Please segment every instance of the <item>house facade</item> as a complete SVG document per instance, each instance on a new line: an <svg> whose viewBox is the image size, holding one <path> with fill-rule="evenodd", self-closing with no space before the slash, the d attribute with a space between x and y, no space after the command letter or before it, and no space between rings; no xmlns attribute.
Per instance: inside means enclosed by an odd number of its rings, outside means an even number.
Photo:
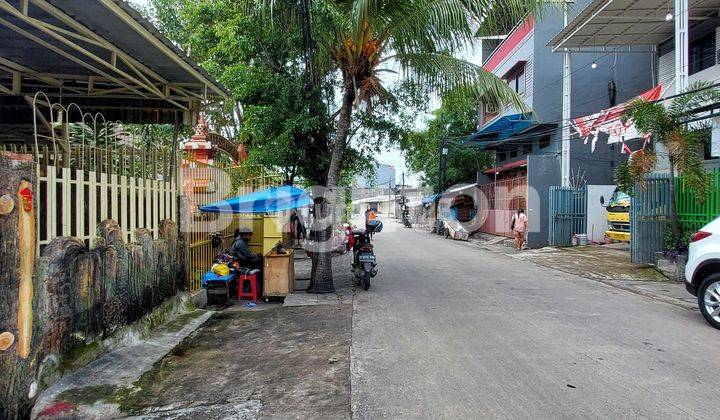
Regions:
<svg viewBox="0 0 720 420"><path fill-rule="evenodd" d="M553 9L540 18L529 16L517 25L483 62L483 67L504 80L515 90L532 112L523 112L512 107L499 108L491 104L481 104L478 117L478 131L467 137L464 143L495 152L495 166L478 175L478 185L487 198L488 216L479 230L483 232L509 236L511 214L519 207L525 208L530 221L529 247L546 246L548 238L548 194L550 186L561 184L561 152L562 130L570 123L563 119L563 57L546 44L564 27L563 11ZM650 72L654 63L650 51L644 54L623 55L609 54L584 55L573 59L570 66L570 77L572 85L570 118L581 117L626 101L651 88L653 80ZM574 181L592 184L612 184L614 167L627 158L616 146L600 148L577 140L571 143L569 152L571 175ZM581 1L572 5L570 16L577 14L589 1Z"/></svg>
<svg viewBox="0 0 720 420"><path fill-rule="evenodd" d="M599 54L632 55L643 54L649 50L652 58L652 67L647 73L652 77L653 83L661 87L661 99L680 95L696 82L704 82L715 86L720 82L720 0L682 0L667 2L652 0L643 0L628 2L609 2L605 0L595 0L586 4L574 19L548 43L557 52L570 50L573 58ZM702 156L708 169L720 168L720 120L717 116L719 104L708 104L704 112L699 112L693 122L711 125L711 141L703 146ZM662 145L657 144L656 148L659 160L657 167L658 173L670 170Z"/></svg>

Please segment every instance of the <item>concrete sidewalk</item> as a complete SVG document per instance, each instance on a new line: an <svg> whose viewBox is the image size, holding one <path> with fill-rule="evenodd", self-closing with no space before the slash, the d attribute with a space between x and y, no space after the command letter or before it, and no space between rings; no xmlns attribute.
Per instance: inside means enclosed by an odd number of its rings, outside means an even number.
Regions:
<svg viewBox="0 0 720 420"><path fill-rule="evenodd" d="M481 239L471 239L469 244L519 260L531 262L541 266L601 282L607 285L645 296L660 301L693 310L697 310L697 299L686 291L683 283L673 282L649 265L630 262L629 244L616 244L563 247L546 247L538 249L527 249L519 252L504 245L502 240L484 237Z"/></svg>
<svg viewBox="0 0 720 420"><path fill-rule="evenodd" d="M132 385L136 381L158 361L210 318L214 312L200 309L179 313L143 336L131 330L124 337L114 338L125 343L112 349L85 366L63 377L40 395L33 409L33 418L110 418L123 417L123 413L117 410L117 404L102 400L101 396Z"/></svg>
<svg viewBox="0 0 720 420"><path fill-rule="evenodd" d="M79 371L72 382L52 394L52 404L41 409L40 418L238 419L275 418L350 418L350 350L352 306L344 304L286 308L278 304L261 302L251 309L241 305L234 305L214 314L200 327L180 341L158 349L160 353L149 365L130 348L122 356L123 363ZM104 376L107 380L93 380ZM158 341L154 336L149 342Z"/></svg>
<svg viewBox="0 0 720 420"><path fill-rule="evenodd" d="M309 284L311 276L311 260L302 250L296 251L295 266L295 275L294 292L286 297L283 304L284 307L304 306L346 304L351 304L355 293L354 278L350 271L352 255L352 251L344 254L334 255L332 260L335 289L335 293L323 294L310 294L305 291Z"/></svg>

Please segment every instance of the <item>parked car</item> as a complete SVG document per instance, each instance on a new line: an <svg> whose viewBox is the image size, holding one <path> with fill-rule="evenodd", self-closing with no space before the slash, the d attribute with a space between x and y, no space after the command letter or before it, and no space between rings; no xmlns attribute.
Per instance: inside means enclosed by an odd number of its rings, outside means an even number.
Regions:
<svg viewBox="0 0 720 420"><path fill-rule="evenodd" d="M700 311L709 324L720 330L720 218L717 218L697 232L691 238L689 246L688 259L685 270L686 289L698 298L698 303Z"/></svg>

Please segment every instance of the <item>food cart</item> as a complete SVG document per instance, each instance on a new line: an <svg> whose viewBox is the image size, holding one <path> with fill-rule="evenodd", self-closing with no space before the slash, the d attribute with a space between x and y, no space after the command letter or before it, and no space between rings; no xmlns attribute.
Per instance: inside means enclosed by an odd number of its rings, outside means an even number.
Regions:
<svg viewBox="0 0 720 420"><path fill-rule="evenodd" d="M271 187L271 188L213 203L200 207L200 212L221 213L230 213L253 218L253 232L259 221L262 232L262 241L260 245L263 256L263 295L266 299L270 297L283 297L292 292L294 284L294 254L292 249L283 249L280 245L282 241L282 227L284 218L280 214L285 211L311 205L312 201L307 193L301 189L290 186ZM258 246L257 242L250 245L251 249ZM258 221L258 216L263 217Z"/></svg>

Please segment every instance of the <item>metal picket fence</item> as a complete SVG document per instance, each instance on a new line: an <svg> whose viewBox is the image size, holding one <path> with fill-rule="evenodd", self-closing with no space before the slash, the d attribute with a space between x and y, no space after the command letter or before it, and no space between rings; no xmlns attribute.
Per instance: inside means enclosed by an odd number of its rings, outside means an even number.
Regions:
<svg viewBox="0 0 720 420"><path fill-rule="evenodd" d="M654 263L654 252L662 251L664 247L665 232L670 220L670 187L671 177L666 174L656 174L647 176L644 187L635 186L630 218L631 222L631 262Z"/></svg>
<svg viewBox="0 0 720 420"><path fill-rule="evenodd" d="M87 144L80 139L70 136L63 141L46 142L42 145L7 143L0 144L0 151L32 154L36 164L37 186L35 192L37 203L37 245L40 250L58 236L77 237L90 245L99 223L107 218L119 222L123 238L127 242L134 240L135 229L146 228L157 238L161 220L167 219L177 220L176 213L177 182L174 164L176 158L171 150L151 147L137 147L117 141L101 146Z"/></svg>
<svg viewBox="0 0 720 420"><path fill-rule="evenodd" d="M695 194L690 190L682 176L677 178L675 184L676 188L675 195L677 216L680 224L684 232L693 232L698 230L703 226L716 218L720 216L720 169L715 169L711 174L711 183L706 200L702 203L698 203Z"/></svg>
<svg viewBox="0 0 720 420"><path fill-rule="evenodd" d="M571 246L573 235L586 233L587 219L587 190L585 187L578 189L570 187L551 186L549 197L549 234L548 241L551 246Z"/></svg>

